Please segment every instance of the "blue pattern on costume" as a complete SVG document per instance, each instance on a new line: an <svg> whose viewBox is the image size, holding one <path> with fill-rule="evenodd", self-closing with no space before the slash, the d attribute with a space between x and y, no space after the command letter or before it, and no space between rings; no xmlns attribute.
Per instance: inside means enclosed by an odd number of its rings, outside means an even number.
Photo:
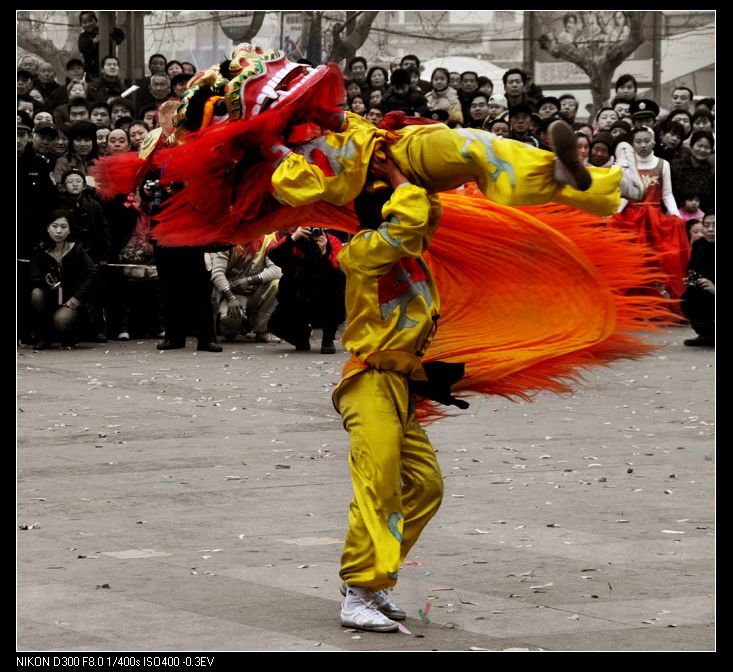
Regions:
<svg viewBox="0 0 733 672"><path fill-rule="evenodd" d="M398 512L394 512L389 515L387 523L388 528L397 541L401 543L403 538L398 526L400 521L404 519L403 514Z"/></svg>
<svg viewBox="0 0 733 672"><path fill-rule="evenodd" d="M513 166L510 162L499 159L496 155L493 148L492 141L495 136L485 131L480 131L476 129L456 129L456 133L467 139L461 151L466 160L471 160L467 150L474 141L478 141L484 148L487 160L490 165L497 169L493 172L489 174L495 183L501 173L505 172L509 178L512 189L516 187L516 179Z"/></svg>
<svg viewBox="0 0 733 672"><path fill-rule="evenodd" d="M393 214L388 221L382 223L378 229L379 233L385 241L393 247L397 249L400 245L402 240L401 236L394 238L390 235L388 228L389 223L393 223L399 225L400 221L398 217Z"/></svg>
<svg viewBox="0 0 733 672"><path fill-rule="evenodd" d="M295 149L310 163L317 164L312 158L312 153L318 150L324 154L334 175L342 173L346 170L339 159L353 159L356 155L356 145L350 138L342 147L338 148L334 147L327 143L325 137L318 137Z"/></svg>
<svg viewBox="0 0 733 672"><path fill-rule="evenodd" d="M380 301L381 316L383 320L387 319L395 310L399 308L399 316L396 326L397 330L413 327L420 323L407 316L407 307L414 298L422 296L428 307L432 306L432 297L429 284L426 279L414 280L408 268L403 265L404 260L397 264L389 274L380 279L380 294L387 284L391 287L402 287L403 289L398 295L386 301Z"/></svg>

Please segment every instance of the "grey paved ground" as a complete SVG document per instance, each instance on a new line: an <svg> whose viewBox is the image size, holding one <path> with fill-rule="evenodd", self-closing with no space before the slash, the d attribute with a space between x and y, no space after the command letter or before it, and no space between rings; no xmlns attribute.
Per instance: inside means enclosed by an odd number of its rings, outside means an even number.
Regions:
<svg viewBox="0 0 733 672"><path fill-rule="evenodd" d="M328 399L345 357L293 352L285 345L228 344L223 354L197 353L192 349L158 353L152 341L89 346L72 351L18 351L17 500L17 530L17 651L39 651L455 651L520 649L534 651L714 651L714 351L682 347L687 328L674 328L653 338L665 347L651 357L594 371L574 397L542 396L529 405L493 398L476 400L468 410L429 429L445 475L445 502L402 570L395 598L408 610L407 633L384 635L345 631L339 624L338 564L350 491L346 436ZM418 614L431 604L426 625Z"/></svg>

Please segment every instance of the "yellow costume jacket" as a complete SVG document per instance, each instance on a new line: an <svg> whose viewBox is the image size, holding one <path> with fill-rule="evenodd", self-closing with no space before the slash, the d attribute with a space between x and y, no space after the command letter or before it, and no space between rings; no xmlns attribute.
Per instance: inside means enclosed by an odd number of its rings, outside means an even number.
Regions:
<svg viewBox="0 0 733 672"><path fill-rule="evenodd" d="M346 276L346 304L348 324L342 338L343 347L353 355L344 368L344 380L367 368L396 371L416 380L426 380L420 359L432 339L436 327L440 306L437 288L422 256L439 220L435 201L421 188L411 184L404 184L396 189L382 211L384 221L377 230L361 230L339 254L339 262Z"/></svg>

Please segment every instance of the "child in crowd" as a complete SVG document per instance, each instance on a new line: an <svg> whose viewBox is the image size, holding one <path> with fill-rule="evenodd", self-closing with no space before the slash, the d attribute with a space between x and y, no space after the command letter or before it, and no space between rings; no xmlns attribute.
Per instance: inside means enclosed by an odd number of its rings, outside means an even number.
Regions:
<svg viewBox="0 0 733 672"><path fill-rule="evenodd" d="M695 194L696 195L690 195L685 198L681 208L680 209L680 217L686 222L691 219L702 221L705 215L705 214L700 208L700 200L699 196Z"/></svg>

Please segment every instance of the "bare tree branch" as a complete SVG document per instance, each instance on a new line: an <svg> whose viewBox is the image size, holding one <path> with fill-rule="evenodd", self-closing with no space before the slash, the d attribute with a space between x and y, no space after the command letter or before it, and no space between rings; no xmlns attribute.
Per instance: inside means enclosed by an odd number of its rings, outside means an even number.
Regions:
<svg viewBox="0 0 733 672"><path fill-rule="evenodd" d="M573 63L586 73L590 79L591 89L595 109L602 107L606 101L614 72L644 41L643 23L646 12L636 12L627 11L618 13L623 16L624 21L623 25L614 24L616 12L578 12L582 15L586 15L586 25L592 25L591 20L598 23L599 33L592 32L582 40L574 42L561 42L553 32L547 31L538 38L539 47L555 58ZM611 32L601 33L600 29L608 30L615 27L618 31L616 40Z"/></svg>
<svg viewBox="0 0 733 672"><path fill-rule="evenodd" d="M42 36L39 32L40 25L34 20L31 12L25 11L19 11L17 15L17 45L53 65L58 75L59 81L63 81L63 75L66 63L70 58L80 56L77 46L78 32L78 12L66 11L66 17L69 31L63 48L59 49L52 41Z"/></svg>
<svg viewBox="0 0 733 672"><path fill-rule="evenodd" d="M339 62L344 59L349 59L353 57L358 49L364 44L369 34L371 27L379 12L377 11L363 11L353 18L353 27L348 35L344 36L346 28L346 24L342 23L334 23L331 30L332 34L332 46L327 60Z"/></svg>
<svg viewBox="0 0 733 672"><path fill-rule="evenodd" d="M234 26L226 25L222 22L222 18L228 18L219 16L219 23L224 33L231 39L237 42L249 42L257 35L263 24L266 15L266 11L254 11L249 18L249 24L245 26Z"/></svg>

